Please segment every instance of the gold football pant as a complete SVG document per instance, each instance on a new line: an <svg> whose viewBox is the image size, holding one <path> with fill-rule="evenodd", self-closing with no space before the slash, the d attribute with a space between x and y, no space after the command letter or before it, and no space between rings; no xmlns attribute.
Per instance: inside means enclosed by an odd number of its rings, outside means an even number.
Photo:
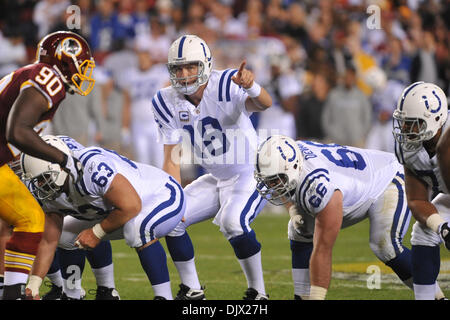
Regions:
<svg viewBox="0 0 450 320"><path fill-rule="evenodd" d="M28 273L31 269L44 229L45 215L39 204L27 188L12 170L6 164L0 167L0 218L10 225L14 227L13 233L6 245L5 262L5 271Z"/></svg>

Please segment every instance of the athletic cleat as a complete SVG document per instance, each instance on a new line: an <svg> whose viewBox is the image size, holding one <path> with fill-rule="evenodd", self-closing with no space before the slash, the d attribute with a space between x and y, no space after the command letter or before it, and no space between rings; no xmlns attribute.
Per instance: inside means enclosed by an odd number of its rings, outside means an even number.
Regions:
<svg viewBox="0 0 450 320"><path fill-rule="evenodd" d="M102 286L98 286L96 290L94 289L89 291L90 294L96 294L96 296L95 300L120 300L120 297L118 291L114 288L109 288Z"/></svg>
<svg viewBox="0 0 450 320"><path fill-rule="evenodd" d="M294 295L294 300L304 300L300 297L302 296L296 295Z"/></svg>
<svg viewBox="0 0 450 320"><path fill-rule="evenodd" d="M61 296L61 299L59 300L81 300L83 299L78 299L69 297L66 295L67 294L63 292Z"/></svg>
<svg viewBox="0 0 450 320"><path fill-rule="evenodd" d="M153 300L167 300L167 299L161 296L155 296Z"/></svg>
<svg viewBox="0 0 450 320"><path fill-rule="evenodd" d="M183 284L179 284L180 289L175 298L175 300L205 300L204 287L202 287L199 289L192 289L187 286Z"/></svg>
<svg viewBox="0 0 450 320"><path fill-rule="evenodd" d="M268 295L263 294L259 293L253 288L248 288L245 293L245 295L243 298L243 300L267 300L269 299Z"/></svg>
<svg viewBox="0 0 450 320"><path fill-rule="evenodd" d="M45 284L46 286L51 288L46 294L42 296L42 300L61 300L61 298L63 291L62 287L60 287L54 284L49 282L45 282Z"/></svg>

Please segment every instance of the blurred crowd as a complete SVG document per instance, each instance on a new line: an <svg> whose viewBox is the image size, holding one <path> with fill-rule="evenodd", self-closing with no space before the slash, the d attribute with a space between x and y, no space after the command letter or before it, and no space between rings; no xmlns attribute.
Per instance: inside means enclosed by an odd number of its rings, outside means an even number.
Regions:
<svg viewBox="0 0 450 320"><path fill-rule="evenodd" d="M256 129L268 129L297 138L379 149L392 152L394 143L391 132L391 116L401 92L409 83L421 80L436 83L448 94L450 82L450 1L422 0L373 1L363 0L189 0L77 0L3 0L0 5L0 77L25 64L33 62L37 43L42 36L55 30L71 30L84 36L89 42L96 61L96 87L87 98L74 96L64 101L53 122L51 130L56 134L67 134L86 144L99 144L129 153L132 158L136 152L134 142L130 137L130 129L136 116L129 115L130 98L127 74L128 70L157 67L163 79L168 80L167 71L160 66L167 62L168 49L173 40L184 34L196 34L205 40L212 50L215 69L236 68L243 59L254 73L258 82L270 91L275 105L264 113L252 115ZM147 95L151 97L158 88L144 87Z"/></svg>

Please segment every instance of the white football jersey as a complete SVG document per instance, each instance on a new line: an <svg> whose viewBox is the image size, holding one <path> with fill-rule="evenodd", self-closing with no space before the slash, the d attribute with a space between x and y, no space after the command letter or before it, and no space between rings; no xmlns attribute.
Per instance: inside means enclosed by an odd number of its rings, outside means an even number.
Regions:
<svg viewBox="0 0 450 320"><path fill-rule="evenodd" d="M160 169L147 165L134 162L118 154L114 151L97 147L92 147L84 148L77 142L70 137L60 137L72 151L74 156L80 160L84 166L83 177L76 185L71 184L69 194L63 193L54 201L45 201L41 204L44 211L69 215L81 220L99 220L104 218L114 208L111 204L104 200L104 195L108 190L114 177L119 173L127 178L138 194L140 195L143 206L147 202L152 200L157 192L170 180L170 176Z"/></svg>
<svg viewBox="0 0 450 320"><path fill-rule="evenodd" d="M363 149L332 144L320 144L308 141L297 141L304 158L304 163L300 175L300 183L296 190L295 199L299 207L308 214L315 216L326 207L336 189L343 193L343 211L344 221L353 220L364 215L372 203L382 194L398 172L403 173L403 168L397 161L393 154L376 150Z"/></svg>
<svg viewBox="0 0 450 320"><path fill-rule="evenodd" d="M417 176L425 182L426 182L433 194L442 193L450 194L450 193L446 186L442 176L442 174L438 164L437 156L436 154L431 158L423 146L417 150L407 152L401 149L396 141L395 148L395 152L399 162L404 164L409 169ZM443 132L446 130L450 130L450 113L443 127Z"/></svg>
<svg viewBox="0 0 450 320"><path fill-rule="evenodd" d="M148 112L148 109L151 104L151 100L157 91L169 82L169 78L166 66L162 64L153 65L148 71L142 71L137 68L131 69L126 75L123 85L128 91L130 95L132 107L131 108L131 116L134 121L149 123L154 123L154 118L153 114Z"/></svg>
<svg viewBox="0 0 450 320"><path fill-rule="evenodd" d="M251 114L245 107L245 101L249 95L231 80L232 76L236 73L237 69L228 69L223 71L213 70L203 94L203 98L197 107L192 104L181 94L171 87L161 89L154 97L152 101L153 109L156 121L159 125L159 140L164 144L177 144L183 141L191 142L183 145L190 145L194 156L194 163L199 164L216 178L221 179L228 179L240 173L253 171L254 157L258 142L256 132L249 118Z"/></svg>

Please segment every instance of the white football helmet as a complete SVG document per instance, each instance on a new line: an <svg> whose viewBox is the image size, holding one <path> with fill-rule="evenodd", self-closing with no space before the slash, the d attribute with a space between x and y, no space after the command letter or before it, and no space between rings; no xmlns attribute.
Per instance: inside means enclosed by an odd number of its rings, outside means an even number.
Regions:
<svg viewBox="0 0 450 320"><path fill-rule="evenodd" d="M204 40L194 35L183 35L173 42L169 49L167 66L169 71L170 79L172 87L182 94L190 95L196 92L200 86L207 82L211 73L212 67L212 57L210 49ZM198 67L196 76L182 77L178 72L181 65L197 64ZM191 82L195 78L195 82L191 83Z"/></svg>
<svg viewBox="0 0 450 320"><path fill-rule="evenodd" d="M22 179L35 197L37 199L41 201L55 199L62 191L62 187L68 176L68 173L61 169L61 167L57 164L53 163L22 153L20 161L22 170ZM54 147L60 150L69 156L71 156L71 152L68 146L58 137L51 135L47 135L42 137L43 140Z"/></svg>
<svg viewBox="0 0 450 320"><path fill-rule="evenodd" d="M422 142L429 140L434 137L440 128L445 124L448 114L448 108L447 97L441 88L434 84L422 82L416 82L407 87L403 92L397 103L397 107L393 115L393 135L403 150L408 151L414 151L421 147Z"/></svg>
<svg viewBox="0 0 450 320"><path fill-rule="evenodd" d="M300 173L303 166L303 156L296 142L292 139L288 137L280 135L273 135L261 144L257 152L254 176L257 182L257 189L261 196L270 202L275 205L281 205L289 201L299 182Z"/></svg>

